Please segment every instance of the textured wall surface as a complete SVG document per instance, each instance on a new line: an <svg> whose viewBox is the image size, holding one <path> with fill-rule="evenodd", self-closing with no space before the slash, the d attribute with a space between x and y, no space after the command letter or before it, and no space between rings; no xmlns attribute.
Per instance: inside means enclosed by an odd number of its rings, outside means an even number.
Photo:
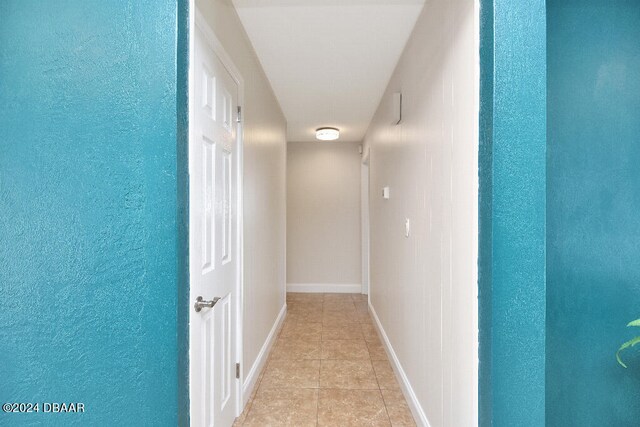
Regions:
<svg viewBox="0 0 640 427"><path fill-rule="evenodd" d="M177 151L177 224L178 240L177 244L178 272L177 317L178 353L178 426L189 426L189 315L192 307L190 299L189 280L189 191L188 156L189 147L188 133L189 129L188 114L188 103L189 83L188 79L189 63L189 0L178 0L177 5L176 75Z"/></svg>
<svg viewBox="0 0 640 427"><path fill-rule="evenodd" d="M477 50L476 3L472 0L435 0L426 3L382 99L364 141L370 150L371 270L370 299L425 416L432 427L477 425L477 313L478 181ZM394 92L402 92L402 123L396 126L392 121L392 101ZM405 217L411 220L411 235L405 238ZM390 186L390 199L383 199L381 193L384 186Z"/></svg>
<svg viewBox="0 0 640 427"><path fill-rule="evenodd" d="M640 419L640 356L635 349L624 354L629 366L626 370L617 364L614 354L619 345L639 331L624 325L640 316L640 5L638 1L610 0L548 1L548 122L547 263L547 426L637 426Z"/></svg>
<svg viewBox="0 0 640 427"><path fill-rule="evenodd" d="M146 425L175 425L178 421L178 335L177 330L178 262L178 208L177 204L176 1L128 1L114 2L69 0L60 2L4 1L0 3L0 242L0 402L84 402L85 414L0 414L0 425L44 423L48 425L131 425L142 419Z"/></svg>
<svg viewBox="0 0 640 427"><path fill-rule="evenodd" d="M361 284L361 200L360 171L361 157L358 151L358 143L337 142L288 143L287 174L287 284Z"/></svg>
<svg viewBox="0 0 640 427"><path fill-rule="evenodd" d="M256 361L260 351L279 313L285 304L286 254L286 121L235 10L230 0L200 0L195 1L245 81L245 103L243 111L244 147L244 312L243 332L244 374L246 376Z"/></svg>
<svg viewBox="0 0 640 427"><path fill-rule="evenodd" d="M483 14L481 63L486 67L493 60L493 68L483 69L481 109L482 136L480 173L481 181L481 214L491 216L491 220L481 217L480 292L481 346L480 373L481 425L486 426L544 426L545 418L545 244L546 57L545 2L541 0L526 2L495 0L493 4L493 21ZM487 206L487 198L491 199L491 206ZM494 75L485 74L492 69Z"/></svg>
<svg viewBox="0 0 640 427"><path fill-rule="evenodd" d="M479 197L478 206L479 222L478 273L478 310L479 344L478 390L479 396L478 417L480 426L491 426L493 406L492 397L491 369L492 287L492 204L493 192L492 188L493 164L493 86L494 69L493 46L494 41L493 32L493 0L480 2L480 101L478 171L479 177Z"/></svg>

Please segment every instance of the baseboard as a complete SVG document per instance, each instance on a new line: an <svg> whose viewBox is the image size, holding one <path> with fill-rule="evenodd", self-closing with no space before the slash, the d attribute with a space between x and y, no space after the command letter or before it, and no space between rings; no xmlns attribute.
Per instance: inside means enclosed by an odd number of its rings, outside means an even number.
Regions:
<svg viewBox="0 0 640 427"><path fill-rule="evenodd" d="M318 283L303 283L299 284L293 283L287 283L287 292L310 293L356 293L360 294L362 291L362 284L340 284Z"/></svg>
<svg viewBox="0 0 640 427"><path fill-rule="evenodd" d="M369 309L374 321L377 331L381 338L386 351L388 355L393 369L399 381L401 389L407 401L415 421L420 427L430 427L430 424L423 409L420 404L410 383L396 355L377 315L370 301L369 304Z"/></svg>
<svg viewBox="0 0 640 427"><path fill-rule="evenodd" d="M285 304L282 308L273 326L254 363L244 381L242 394L243 398L242 407L244 407L248 401L255 386L259 376L267 360L270 351L277 337L279 331L282 325L286 315L287 306Z"/></svg>

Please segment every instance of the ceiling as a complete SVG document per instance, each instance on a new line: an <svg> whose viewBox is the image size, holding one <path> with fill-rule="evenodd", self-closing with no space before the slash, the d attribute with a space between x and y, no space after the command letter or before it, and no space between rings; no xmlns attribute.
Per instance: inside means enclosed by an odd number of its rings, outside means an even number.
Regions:
<svg viewBox="0 0 640 427"><path fill-rule="evenodd" d="M341 141L361 141L424 4L424 0L233 0L235 7L276 95L288 122L288 142L315 141L315 128L323 126L339 127Z"/></svg>

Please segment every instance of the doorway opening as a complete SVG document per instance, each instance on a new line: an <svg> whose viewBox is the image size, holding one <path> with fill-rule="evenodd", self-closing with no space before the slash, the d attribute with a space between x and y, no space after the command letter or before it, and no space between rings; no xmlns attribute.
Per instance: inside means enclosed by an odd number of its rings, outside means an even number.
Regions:
<svg viewBox="0 0 640 427"><path fill-rule="evenodd" d="M362 157L361 176L361 228L362 242L361 246L362 256L362 289L361 294L369 295L370 259L370 222L369 191L370 172L369 168L370 162L370 152L368 148Z"/></svg>
<svg viewBox="0 0 640 427"><path fill-rule="evenodd" d="M192 425L215 423L226 427L233 417L223 411L231 407L241 423L286 424L300 415L294 411L302 406L310 420L324 419L323 408L344 417L333 424L349 423L340 407L365 395L382 411L382 422L391 423L394 407L387 399L402 403L404 414L419 425L473 425L477 420L477 345L463 347L458 342L477 343L477 256L478 0L425 2L421 0L264 2L252 0L193 0L196 41L199 15L211 34L208 50L221 66L193 57L192 94L193 142L204 147L190 158L193 171L203 168L202 176L235 176L237 198L194 173L194 202L192 235L202 230L220 230L220 234L194 241L193 250L205 257L224 254L227 212L235 213L237 267L229 293L214 291L226 264L211 266L194 255L192 279L212 275L192 288L192 297L208 301L231 294L229 318L236 329L227 342L217 336L219 303L191 315L193 331L206 330L206 318L199 313L211 311L211 332L193 332L191 349ZM231 132L228 121L236 120L235 102L244 109L234 151L215 136ZM222 151L210 156L231 159L219 164L205 160L215 143ZM202 386L200 366L220 374ZM197 138L206 124L213 129L204 146ZM222 238L221 249L209 250L208 241ZM219 228L205 224L220 214ZM234 379L228 391L218 378ZM223 84L236 81L237 90ZM214 290L208 294L199 291L209 286Z"/></svg>

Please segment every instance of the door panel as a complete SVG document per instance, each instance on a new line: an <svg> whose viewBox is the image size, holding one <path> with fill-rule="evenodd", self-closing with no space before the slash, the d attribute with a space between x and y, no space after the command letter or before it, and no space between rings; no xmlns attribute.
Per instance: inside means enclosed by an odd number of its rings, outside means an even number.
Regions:
<svg viewBox="0 0 640 427"><path fill-rule="evenodd" d="M215 53L203 30L196 23L193 67L194 99L190 102L193 109L190 126L190 266L192 302L200 295L205 302L219 298L212 308L206 307L197 312L192 308L190 321L191 426L231 427L235 416L237 382L235 378L235 335L237 270L236 257L232 256L237 240L237 132L238 86Z"/></svg>
<svg viewBox="0 0 640 427"><path fill-rule="evenodd" d="M222 225L223 229L222 242L222 263L225 264L231 261L231 187L232 153L223 149L223 158L222 162L223 168L222 174L223 184L223 193L222 198L223 202Z"/></svg>
<svg viewBox="0 0 640 427"><path fill-rule="evenodd" d="M216 268L213 262L215 255L215 230L213 205L215 198L215 162L216 144L205 137L202 138L203 152L203 180L202 185L204 205L202 236L203 275Z"/></svg>

